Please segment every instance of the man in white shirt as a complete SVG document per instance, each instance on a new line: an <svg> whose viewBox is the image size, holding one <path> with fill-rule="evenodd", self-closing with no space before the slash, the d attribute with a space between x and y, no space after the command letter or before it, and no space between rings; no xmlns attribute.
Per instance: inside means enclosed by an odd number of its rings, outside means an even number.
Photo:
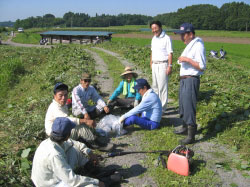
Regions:
<svg viewBox="0 0 250 187"><path fill-rule="evenodd" d="M67 85L60 82L54 86L54 98L47 111L45 119L45 125L46 133L49 137L50 136L52 129L52 125L54 121L57 117L66 117L76 124L76 126L71 132L71 138L75 140L84 141L82 142L86 143L93 148L96 148L102 150L107 150L111 149L114 145L101 142L104 140L98 141L98 137L94 134L95 130L96 124L94 120L90 119L81 119L74 117L70 117L69 114L68 108L66 104L68 97L68 87Z"/></svg>
<svg viewBox="0 0 250 187"><path fill-rule="evenodd" d="M150 25L150 27L154 36L152 39L151 44L151 53L150 64L152 71L152 88L156 94L158 94L162 104L162 109L164 113L166 109L168 101L168 75L170 75L172 71L172 60L173 52L171 39L162 29L162 25L160 21L153 21Z"/></svg>
<svg viewBox="0 0 250 187"><path fill-rule="evenodd" d="M187 144L194 143L195 139L195 135L197 130L196 117L196 108L197 100L200 84L200 77L204 72L206 68L206 57L204 44L201 38L195 36L195 31L193 25L188 23L185 23L180 26L180 30L174 32L177 34L180 34L182 40L186 46L180 57L178 58L178 62L181 66L180 71L180 81L179 100L179 104L180 116L183 120L183 126L179 131L175 131L176 134L183 134L188 133L188 136L179 143L183 144Z"/></svg>
<svg viewBox="0 0 250 187"><path fill-rule="evenodd" d="M34 156L33 160L31 178L36 187L53 186L62 186L66 187L75 186L105 186L104 183L96 179L75 174L74 170L78 167L83 167L86 163L90 162L97 163L98 161L97 157L85 144L69 139L71 131L76 125L72 121L67 118L63 117L59 117L54 120L50 137L42 142L37 149Z"/></svg>
<svg viewBox="0 0 250 187"><path fill-rule="evenodd" d="M105 113L109 113L109 109L106 104L97 92L95 88L94 87L90 85L91 81L91 75L87 73L83 73L81 77L80 84L73 89L72 94L72 113L76 116L83 116L85 120L86 119L93 119L100 115L104 110Z"/></svg>

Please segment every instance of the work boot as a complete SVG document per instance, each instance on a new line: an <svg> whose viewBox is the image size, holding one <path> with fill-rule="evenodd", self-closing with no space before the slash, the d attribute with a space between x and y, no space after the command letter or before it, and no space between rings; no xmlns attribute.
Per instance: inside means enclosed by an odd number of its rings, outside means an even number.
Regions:
<svg viewBox="0 0 250 187"><path fill-rule="evenodd" d="M197 130L197 126L196 125L194 126L188 125L188 136L184 139L180 141L180 144L183 145L190 144L194 143L195 139L195 135Z"/></svg>
<svg viewBox="0 0 250 187"><path fill-rule="evenodd" d="M178 135L187 134L187 129L188 131L187 125L184 123L183 122L182 128L179 129L174 131L174 133Z"/></svg>

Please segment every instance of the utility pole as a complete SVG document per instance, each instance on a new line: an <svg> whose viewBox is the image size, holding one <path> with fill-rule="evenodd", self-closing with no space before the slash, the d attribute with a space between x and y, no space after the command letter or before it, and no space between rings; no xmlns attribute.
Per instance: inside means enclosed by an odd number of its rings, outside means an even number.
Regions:
<svg viewBox="0 0 250 187"><path fill-rule="evenodd" d="M246 33L248 30L248 22L246 22Z"/></svg>
<svg viewBox="0 0 250 187"><path fill-rule="evenodd" d="M71 18L71 29L72 27L72 16Z"/></svg>

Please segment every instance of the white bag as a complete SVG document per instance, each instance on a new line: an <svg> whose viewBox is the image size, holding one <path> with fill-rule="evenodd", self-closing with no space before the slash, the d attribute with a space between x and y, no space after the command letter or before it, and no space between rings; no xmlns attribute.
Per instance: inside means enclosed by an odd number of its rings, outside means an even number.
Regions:
<svg viewBox="0 0 250 187"><path fill-rule="evenodd" d="M114 133L118 136L120 136L122 131L123 125L119 123L119 120L120 116L116 116L111 114L109 115L107 115L101 119L99 123L97 123L96 130L100 135L104 136L108 136L109 133Z"/></svg>

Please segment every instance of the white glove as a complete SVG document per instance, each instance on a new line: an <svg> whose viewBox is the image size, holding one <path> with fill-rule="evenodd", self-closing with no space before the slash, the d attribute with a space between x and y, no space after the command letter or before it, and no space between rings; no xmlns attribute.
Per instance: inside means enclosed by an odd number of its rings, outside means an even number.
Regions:
<svg viewBox="0 0 250 187"><path fill-rule="evenodd" d="M125 120L124 116L121 116L119 119L119 123L122 124L123 124L124 119Z"/></svg>
<svg viewBox="0 0 250 187"><path fill-rule="evenodd" d="M139 103L138 99L137 101L136 99L134 102L134 107L136 107Z"/></svg>

